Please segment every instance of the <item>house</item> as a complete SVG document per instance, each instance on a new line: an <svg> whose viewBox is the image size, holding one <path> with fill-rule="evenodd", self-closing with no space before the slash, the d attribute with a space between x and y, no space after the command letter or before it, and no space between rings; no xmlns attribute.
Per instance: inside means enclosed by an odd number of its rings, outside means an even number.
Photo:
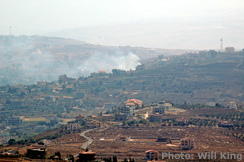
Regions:
<svg viewBox="0 0 244 162"><path fill-rule="evenodd" d="M140 100L136 99L129 99L125 102L125 106L139 107L140 109L142 107L142 103L144 103Z"/></svg>
<svg viewBox="0 0 244 162"><path fill-rule="evenodd" d="M217 105L216 104L215 102L209 102L205 105L213 107Z"/></svg>
<svg viewBox="0 0 244 162"><path fill-rule="evenodd" d="M83 114L80 114L76 117L76 121L81 121L86 118L83 116L81 115Z"/></svg>
<svg viewBox="0 0 244 162"><path fill-rule="evenodd" d="M181 125L185 125L188 124L189 120L184 118L180 118L176 119L176 122Z"/></svg>
<svg viewBox="0 0 244 162"><path fill-rule="evenodd" d="M153 114L149 115L149 121L152 122L161 122L162 120L162 116L159 114Z"/></svg>
<svg viewBox="0 0 244 162"><path fill-rule="evenodd" d="M87 151L83 151L79 153L79 160L78 158L77 162L89 162L87 161L91 162L95 162L95 158L96 152L89 151L85 150Z"/></svg>
<svg viewBox="0 0 244 162"><path fill-rule="evenodd" d="M153 114L158 114L156 113L160 114L164 114L165 112L165 108L157 106L153 108Z"/></svg>
<svg viewBox="0 0 244 162"><path fill-rule="evenodd" d="M127 115L125 114L115 114L115 121L125 121L127 119Z"/></svg>
<svg viewBox="0 0 244 162"><path fill-rule="evenodd" d="M45 125L39 125L35 127L35 132L38 133L44 132L47 128Z"/></svg>
<svg viewBox="0 0 244 162"><path fill-rule="evenodd" d="M194 148L194 141L188 138L185 138L181 139L180 147L184 150L188 150Z"/></svg>
<svg viewBox="0 0 244 162"><path fill-rule="evenodd" d="M141 71L145 69L145 64L141 64L143 65L138 65L136 68L137 71Z"/></svg>
<svg viewBox="0 0 244 162"><path fill-rule="evenodd" d="M100 123L97 121L93 120L91 121L87 121L86 124L87 128L95 128L100 127Z"/></svg>
<svg viewBox="0 0 244 162"><path fill-rule="evenodd" d="M10 117L8 118L7 119L7 125L10 125L17 126L22 124L22 119L21 121L20 117Z"/></svg>
<svg viewBox="0 0 244 162"><path fill-rule="evenodd" d="M77 123L73 123L75 124L67 124L66 131L71 132L71 131L75 131L79 128L79 124Z"/></svg>
<svg viewBox="0 0 244 162"><path fill-rule="evenodd" d="M28 149L27 152L26 156L33 159L45 159L46 153L46 149L44 148L36 148L34 149Z"/></svg>
<svg viewBox="0 0 244 162"><path fill-rule="evenodd" d="M113 121L114 119L114 115L112 114L103 114L101 117L102 120L107 121Z"/></svg>
<svg viewBox="0 0 244 162"><path fill-rule="evenodd" d="M166 101L160 101L158 104L158 106L163 108L166 109L171 109L172 108L172 104L170 103L164 102Z"/></svg>
<svg viewBox="0 0 244 162"><path fill-rule="evenodd" d="M13 115L12 114L12 113L8 111L0 111L0 121L4 121Z"/></svg>
<svg viewBox="0 0 244 162"><path fill-rule="evenodd" d="M226 103L225 104L226 108L231 109L237 109L237 104L234 102L228 102Z"/></svg>
<svg viewBox="0 0 244 162"><path fill-rule="evenodd" d="M159 159L159 155L157 151L153 150L148 150L146 151L145 152L145 159L148 160L158 160Z"/></svg>
<svg viewBox="0 0 244 162"><path fill-rule="evenodd" d="M233 122L229 120L227 121L222 121L221 124L220 122L218 126L221 127L228 127L226 128L231 127L233 127Z"/></svg>
<svg viewBox="0 0 244 162"><path fill-rule="evenodd" d="M119 135L115 137L114 141L118 142L129 141L130 139L130 137L129 136L125 136L121 134L119 134Z"/></svg>
<svg viewBox="0 0 244 162"><path fill-rule="evenodd" d="M106 71L104 70L99 70L99 73L102 74L106 74Z"/></svg>
<svg viewBox="0 0 244 162"><path fill-rule="evenodd" d="M155 142L163 142L168 144L171 143L171 139L169 138L163 137L160 135L159 134L157 141Z"/></svg>
<svg viewBox="0 0 244 162"><path fill-rule="evenodd" d="M226 47L225 50L225 52L231 53L235 52L235 48L233 47Z"/></svg>
<svg viewBox="0 0 244 162"><path fill-rule="evenodd" d="M134 116L135 114L135 104L133 103L129 103L125 106L120 108L120 112L126 114L128 116Z"/></svg>
<svg viewBox="0 0 244 162"><path fill-rule="evenodd" d="M104 105L104 109L111 109L115 106L117 105L113 103L105 103Z"/></svg>
<svg viewBox="0 0 244 162"><path fill-rule="evenodd" d="M135 107L128 107L129 109L129 116L135 116Z"/></svg>
<svg viewBox="0 0 244 162"><path fill-rule="evenodd" d="M167 103L164 101L160 101L158 104L154 105L153 106L153 114L157 114L156 113L160 114L164 114L166 109L171 109L172 108L172 104L168 103Z"/></svg>
<svg viewBox="0 0 244 162"><path fill-rule="evenodd" d="M67 82L68 80L68 78L66 74L62 75L61 74L58 78L59 83Z"/></svg>
<svg viewBox="0 0 244 162"><path fill-rule="evenodd" d="M36 83L38 84L36 85L42 86L46 86L47 85L47 81L40 81Z"/></svg>

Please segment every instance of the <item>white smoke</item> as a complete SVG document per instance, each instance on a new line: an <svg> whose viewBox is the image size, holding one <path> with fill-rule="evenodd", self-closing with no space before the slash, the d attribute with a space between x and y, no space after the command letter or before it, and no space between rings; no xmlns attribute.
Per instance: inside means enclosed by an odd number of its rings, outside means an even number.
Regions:
<svg viewBox="0 0 244 162"><path fill-rule="evenodd" d="M10 59L6 59L4 67L0 73L1 78L0 79L0 85L13 84L19 83L26 84L31 84L35 83L39 81L53 81L57 80L59 75L65 74L69 77L77 78L84 76L89 76L90 73L97 72L100 70L104 70L109 73L114 69L119 69L126 70L135 69L137 65L140 65L139 58L138 56L132 53L123 52L113 50L115 51L103 52L94 52L94 54L91 54L81 60L67 57L65 58L60 57L47 51L44 51L40 54L27 54L20 59L16 59L12 58ZM11 73L9 73L9 69L15 69L15 71L11 70ZM18 67L14 66L18 65Z"/></svg>
<svg viewBox="0 0 244 162"><path fill-rule="evenodd" d="M113 70L112 69L130 70L130 69L134 70L137 65L140 65L139 58L138 56L132 53L129 53L117 52L113 54L103 53L97 53L93 55L89 58L83 62L82 62L80 66L78 67L79 71L83 71L86 73L98 72L98 70L104 70L109 73Z"/></svg>

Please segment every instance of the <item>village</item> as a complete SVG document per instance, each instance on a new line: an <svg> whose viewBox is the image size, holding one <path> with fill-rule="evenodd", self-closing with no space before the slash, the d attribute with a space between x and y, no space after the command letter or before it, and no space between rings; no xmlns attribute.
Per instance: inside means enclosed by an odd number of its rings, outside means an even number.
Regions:
<svg viewBox="0 0 244 162"><path fill-rule="evenodd" d="M8 60L14 60L10 67L7 63L3 65L3 71L1 75L0 98L0 161L81 161L85 159L91 161L175 161L167 157L163 159L163 153L189 153L197 160L197 152L218 152L243 153L244 129L243 95L243 50L239 51L233 47L226 47L220 51L211 50L205 51L189 51L180 55L171 55L171 50L134 47L120 47L119 49L126 57L133 53L142 59L131 70L117 69L106 70L102 68L97 69L86 75L79 75L79 77L72 77L63 70L71 70L80 65L79 60L87 59L96 55L96 51L102 51L100 58L104 59L108 56L117 56L117 48L88 44L68 39L32 36L1 36L1 49L4 54L2 58ZM58 61L56 66L52 67L57 73L50 73L46 65L42 63L43 60L53 62L49 57L50 52ZM27 63L14 58L21 55L25 56ZM27 65L38 68L38 72L32 71ZM22 50L15 50L12 45L17 49L21 46L27 48ZM78 69L79 74L84 74L84 69ZM27 74L19 76L21 70ZM32 40L36 45L31 46ZM40 75L42 71L46 75Z"/></svg>
<svg viewBox="0 0 244 162"><path fill-rule="evenodd" d="M1 148L1 154L0 158L21 159L26 161L31 160L37 161L41 159L61 161L84 161L84 159L91 161L104 161L103 159L115 158L122 162L125 159L129 160L140 161L162 160L162 152L170 152L178 153L182 152L189 153L196 155L198 152L211 151L227 151L240 153L244 151L243 142L244 136L241 134L233 120L221 118L214 118L206 117L213 115L216 109L223 115L232 113L243 115L236 107L231 107L233 103L217 109L216 106L207 106L200 111L192 109L188 110L174 107L173 104L166 101L160 101L157 103L149 105L144 105L142 100L134 99L129 99L124 102L124 106L118 107L114 106L111 111L102 111L96 115L86 116L81 114L77 115L75 119L55 130L42 133L34 138L32 142L21 144L16 141L8 142L8 144ZM226 133L233 131L232 135ZM228 148L224 147L228 143Z"/></svg>

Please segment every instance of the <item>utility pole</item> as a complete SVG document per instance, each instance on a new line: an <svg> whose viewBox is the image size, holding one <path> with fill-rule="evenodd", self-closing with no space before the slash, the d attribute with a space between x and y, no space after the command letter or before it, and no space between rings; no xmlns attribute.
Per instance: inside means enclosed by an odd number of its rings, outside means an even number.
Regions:
<svg viewBox="0 0 244 162"><path fill-rule="evenodd" d="M11 35L11 25L9 28L9 35Z"/></svg>
<svg viewBox="0 0 244 162"><path fill-rule="evenodd" d="M220 52L223 52L223 39L221 37L220 42L221 42L220 47Z"/></svg>

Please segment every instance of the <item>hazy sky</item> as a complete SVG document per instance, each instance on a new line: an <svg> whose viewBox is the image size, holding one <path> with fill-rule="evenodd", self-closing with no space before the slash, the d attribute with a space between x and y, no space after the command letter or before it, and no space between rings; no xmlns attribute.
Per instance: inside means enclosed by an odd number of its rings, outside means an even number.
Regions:
<svg viewBox="0 0 244 162"><path fill-rule="evenodd" d="M235 24L239 22L243 24L244 20L244 0L0 0L0 33L5 35L9 33L9 26L12 26L12 34L17 35L21 35L25 34L30 35L39 35L58 31L66 29L89 26L122 24L131 23L169 22L219 22L230 23L234 22Z"/></svg>

